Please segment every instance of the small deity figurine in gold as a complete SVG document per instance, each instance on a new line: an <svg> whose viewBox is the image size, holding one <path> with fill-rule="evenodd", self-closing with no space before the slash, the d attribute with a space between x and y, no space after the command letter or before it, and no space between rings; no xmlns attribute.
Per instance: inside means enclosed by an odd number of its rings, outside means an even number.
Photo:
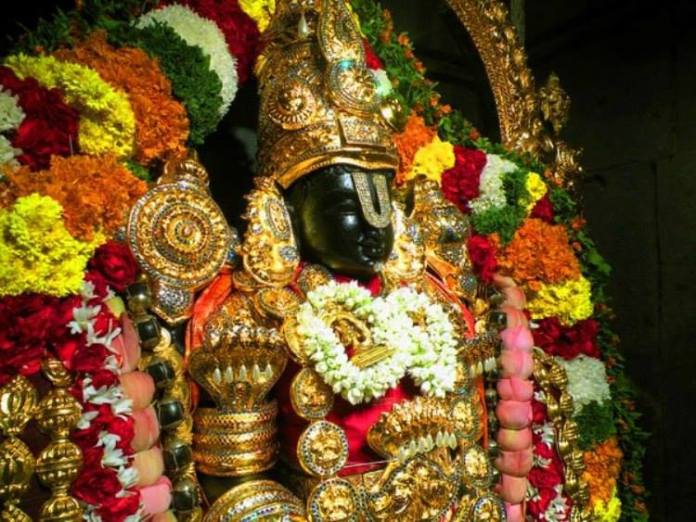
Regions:
<svg viewBox="0 0 696 522"><path fill-rule="evenodd" d="M237 250L239 264L224 268L175 319L188 316L186 356L189 374L201 389L194 414L193 455L207 506L205 521L278 520L351 521L400 519L405 521L504 520L504 506L493 490L496 475L489 457L487 411L481 374L495 356L495 345L485 323L486 303L470 270L464 245L469 228L464 217L426 180L399 192L391 186L399 162L392 138L395 130L366 65L363 44L353 16L344 0L278 0L256 71L260 84L259 169L254 190L248 195L247 230ZM176 288L176 279L169 276L163 288ZM160 297L175 296L167 289Z"/></svg>

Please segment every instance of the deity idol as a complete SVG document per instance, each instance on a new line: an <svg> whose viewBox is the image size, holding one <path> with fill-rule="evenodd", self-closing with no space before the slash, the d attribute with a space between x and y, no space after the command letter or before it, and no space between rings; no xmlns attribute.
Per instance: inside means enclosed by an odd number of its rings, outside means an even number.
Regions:
<svg viewBox="0 0 696 522"><path fill-rule="evenodd" d="M186 347L187 372L199 389L193 420L193 458L208 509L204 520L301 520L324 521L375 520L504 520L504 505L493 491L496 475L490 459L489 425L483 371L495 366L495 333L488 332L488 301L471 272L464 245L468 230L466 220L454 206L443 200L438 187L422 180L404 190L391 188L399 160L392 142L394 113L379 95L365 63L364 48L354 19L343 0L279 0L257 68L261 95L259 168L254 190L248 196L247 231L227 265L210 253L230 240L218 208L199 187L205 185L205 170L191 158L169 170L156 192L193 187L187 195L198 209L183 226L165 208L182 204L177 198L149 210L147 201L135 207L131 220L133 250L153 283L160 314L174 323L187 318ZM162 243L167 233L178 235L181 267L194 258L199 265L172 276L155 258L175 256ZM137 232L149 213L161 213L163 235ZM207 237L197 236L196 219L213 221ZM205 280L212 265L218 275ZM205 284L194 303L193 292Z"/></svg>

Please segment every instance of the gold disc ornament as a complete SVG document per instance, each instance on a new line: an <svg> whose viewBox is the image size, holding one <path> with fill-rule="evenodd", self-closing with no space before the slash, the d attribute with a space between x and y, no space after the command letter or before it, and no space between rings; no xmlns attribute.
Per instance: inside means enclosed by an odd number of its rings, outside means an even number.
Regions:
<svg viewBox="0 0 696 522"><path fill-rule="evenodd" d="M341 428L335 424L321 420L313 423L307 427L300 437L297 446L297 455L301 466L307 473L321 477L328 477L337 473L346 464L348 456L348 443L345 434Z"/></svg>
<svg viewBox="0 0 696 522"><path fill-rule="evenodd" d="M290 392L292 406L296 413L301 417L308 420L319 420L325 417L332 409L334 402L334 393L330 386L328 386L317 372L310 368L304 368L297 373L292 382Z"/></svg>
<svg viewBox="0 0 696 522"><path fill-rule="evenodd" d="M221 210L211 197L207 187L207 172L195 159L190 158L178 163L170 164L157 185L137 201L131 212L128 225L128 238L131 249L140 266L150 278L153 296L153 310L171 325L190 318L194 292L209 282L218 273L228 256L235 235L228 225Z"/></svg>
<svg viewBox="0 0 696 522"><path fill-rule="evenodd" d="M359 519L359 510L360 503L358 495L352 484L347 480L339 478L332 478L317 485L312 491L308 500L308 514L312 522L357 522Z"/></svg>

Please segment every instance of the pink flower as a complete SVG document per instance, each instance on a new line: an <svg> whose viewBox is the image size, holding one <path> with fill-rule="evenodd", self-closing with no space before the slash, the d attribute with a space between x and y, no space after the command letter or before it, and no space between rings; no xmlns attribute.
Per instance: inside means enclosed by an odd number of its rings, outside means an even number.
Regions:
<svg viewBox="0 0 696 522"><path fill-rule="evenodd" d="M534 340L531 333L528 328L522 325L505 329L500 332L501 337L505 348L509 350L528 352L531 352L534 345Z"/></svg>

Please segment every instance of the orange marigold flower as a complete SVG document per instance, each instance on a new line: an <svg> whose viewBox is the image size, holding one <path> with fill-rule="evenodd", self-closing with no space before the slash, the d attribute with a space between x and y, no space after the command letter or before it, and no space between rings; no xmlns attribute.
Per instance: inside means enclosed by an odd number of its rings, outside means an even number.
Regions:
<svg viewBox="0 0 696 522"><path fill-rule="evenodd" d="M407 34L406 33L402 33L398 35L397 40L399 44L407 48L411 48L411 42Z"/></svg>
<svg viewBox="0 0 696 522"><path fill-rule="evenodd" d="M586 220L583 218L578 216L571 221L571 226L574 230L578 231L582 229L586 224Z"/></svg>
<svg viewBox="0 0 696 522"><path fill-rule="evenodd" d="M406 175L411 169L416 152L422 147L430 143L436 135L436 131L426 125L423 118L412 112L403 131L393 137L400 159L400 167L396 177L396 184L402 184Z"/></svg>
<svg viewBox="0 0 696 522"><path fill-rule="evenodd" d="M581 276L580 265L570 245L566 230L563 225L554 225L535 218L525 219L522 225L516 232L511 242L505 247L499 244L500 251L498 260L499 266L504 272L514 278L518 284L525 285L532 291L538 291L543 284L554 284L573 279L577 279Z"/></svg>
<svg viewBox="0 0 696 522"><path fill-rule="evenodd" d="M157 159L165 160L174 156L183 156L186 151L185 145L189 131L189 124L186 110L182 104L173 97L170 82L161 70L157 61L151 58L141 49L127 47L116 49L108 43L104 32L98 31L72 49L61 49L55 53L57 58L85 65L93 69L107 82L127 94L136 118L136 161L146 165Z"/></svg>
<svg viewBox="0 0 696 522"><path fill-rule="evenodd" d="M612 497L621 468L621 463L623 455L616 438L611 438L598 445L592 450L584 453L583 458L585 465L585 470L582 477L589 487L591 505L601 500L607 504Z"/></svg>
<svg viewBox="0 0 696 522"><path fill-rule="evenodd" d="M53 156L49 170L33 172L27 167L5 171L0 187L0 206L11 205L17 198L35 193L50 197L60 203L64 210L63 217L66 227L75 238L87 241L91 240L96 232L102 232L108 236L112 235L121 227L125 225L128 213L137 199L147 191L147 184L133 175L129 170L112 155L100 156L77 155L68 157Z"/></svg>

